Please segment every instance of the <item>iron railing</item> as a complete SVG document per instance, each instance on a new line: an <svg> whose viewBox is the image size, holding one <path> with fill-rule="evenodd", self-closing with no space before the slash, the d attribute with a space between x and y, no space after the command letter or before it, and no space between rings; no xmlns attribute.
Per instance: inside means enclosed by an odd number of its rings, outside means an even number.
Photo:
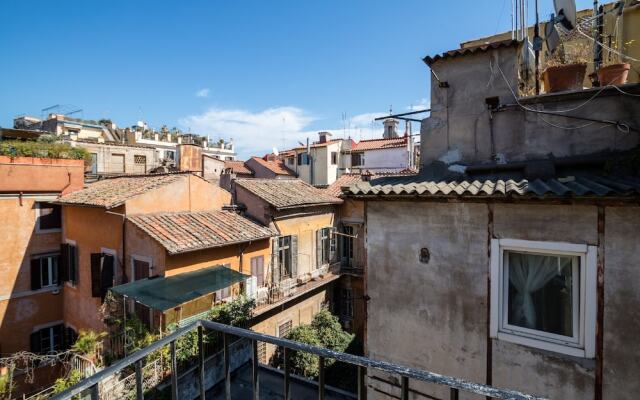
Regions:
<svg viewBox="0 0 640 400"><path fill-rule="evenodd" d="M89 392L92 400L99 400L99 384L105 379L135 364L136 399L143 399L142 369L145 357L167 345L170 346L171 367L170 386L172 399L179 399L176 351L176 340L188 333L197 329L199 353L198 362L198 378L200 398L205 399L205 348L203 338L206 330L220 332L223 337L223 359L225 399L231 400L231 376L229 347L232 337L246 338L252 342L252 391L254 400L259 399L260 386L259 375L258 342L265 342L283 348L284 368L283 390L285 400L291 399L290 355L292 351L300 351L316 355L319 359L318 399L325 399L325 381L324 374L325 360L330 359L357 366L358 388L357 399L364 399L365 393L364 381L367 369L372 369L399 376L401 384L401 400L409 400L409 385L410 379L449 387L450 399L457 400L461 391L497 399L520 400L543 400L543 398L512 390L502 389L475 383L458 378L402 366L387 362L373 360L365 357L342 353L285 339L259 333L210 321L200 320L177 330L172 333L101 371L59 394L53 397L54 400L65 400Z"/></svg>

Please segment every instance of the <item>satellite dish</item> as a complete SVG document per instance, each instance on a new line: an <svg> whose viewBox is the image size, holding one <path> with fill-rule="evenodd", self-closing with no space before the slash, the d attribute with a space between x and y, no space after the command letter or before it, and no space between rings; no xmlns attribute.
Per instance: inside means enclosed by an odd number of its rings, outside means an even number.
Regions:
<svg viewBox="0 0 640 400"><path fill-rule="evenodd" d="M554 6L557 17L556 17L554 22L560 24L568 30L573 30L576 26L576 9L575 0L554 0Z"/></svg>
<svg viewBox="0 0 640 400"><path fill-rule="evenodd" d="M279 152L277 148L275 147L273 147L273 153L276 157L279 156Z"/></svg>

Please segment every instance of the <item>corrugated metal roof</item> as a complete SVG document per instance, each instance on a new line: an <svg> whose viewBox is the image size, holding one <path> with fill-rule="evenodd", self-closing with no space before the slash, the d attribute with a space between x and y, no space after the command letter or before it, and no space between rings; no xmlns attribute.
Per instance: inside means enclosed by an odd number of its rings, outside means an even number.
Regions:
<svg viewBox="0 0 640 400"><path fill-rule="evenodd" d="M145 232L159 243L171 254L176 254L191 251L219 247L271 237L277 233L270 229L257 224L233 212L212 210L211 211L160 213L136 215L126 218Z"/></svg>
<svg viewBox="0 0 640 400"><path fill-rule="evenodd" d="M327 193L324 190L316 188L299 179L235 179L235 184L247 190L265 201L276 208L282 208L312 206L327 204L341 204L342 200Z"/></svg>
<svg viewBox="0 0 640 400"><path fill-rule="evenodd" d="M488 50L517 45L519 42L515 40L508 39L508 40L499 41L470 47L466 47L452 50L433 56L426 56L423 60L427 65L431 65L437 61L442 59L451 58L459 56L481 52L485 52Z"/></svg>
<svg viewBox="0 0 640 400"><path fill-rule="evenodd" d="M422 180L419 175L411 177L386 177L372 180L368 182L358 182L343 190L343 194L358 196L398 196L407 195L455 197L566 197L599 197L614 196L619 197L640 196L640 177L634 176L617 177L592 175L578 176L570 176L561 178L528 180L505 180L501 179L478 181L436 181Z"/></svg>

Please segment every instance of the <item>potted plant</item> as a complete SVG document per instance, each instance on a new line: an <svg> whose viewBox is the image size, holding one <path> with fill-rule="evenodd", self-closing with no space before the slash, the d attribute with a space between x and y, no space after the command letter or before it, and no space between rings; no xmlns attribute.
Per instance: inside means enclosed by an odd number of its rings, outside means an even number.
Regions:
<svg viewBox="0 0 640 400"><path fill-rule="evenodd" d="M600 86L615 85L624 85L627 81L628 75L630 68L630 64L625 62L621 62L621 57L611 52L610 51L608 57L603 66L600 67L597 72ZM634 41L633 39L623 45L623 50L626 50Z"/></svg>
<svg viewBox="0 0 640 400"><path fill-rule="evenodd" d="M542 77L546 93L574 90L582 90L585 77L587 64L589 57L589 47L587 43L577 40L572 42L562 43L550 54L547 54L545 68L542 73Z"/></svg>

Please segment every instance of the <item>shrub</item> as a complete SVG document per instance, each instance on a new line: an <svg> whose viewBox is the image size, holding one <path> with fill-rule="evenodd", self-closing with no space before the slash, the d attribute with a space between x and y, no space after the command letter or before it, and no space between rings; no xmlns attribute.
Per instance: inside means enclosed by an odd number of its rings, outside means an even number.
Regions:
<svg viewBox="0 0 640 400"><path fill-rule="evenodd" d="M72 370L67 377L63 378L58 378L53 385L54 389L54 393L56 394L60 393L78 383L83 379L82 373L78 370Z"/></svg>
<svg viewBox="0 0 640 400"><path fill-rule="evenodd" d="M83 331L81 330L79 334L78 338L74 344L72 345L71 350L82 355L89 356L95 355L98 347L102 341L107 335L107 332Z"/></svg>
<svg viewBox="0 0 640 400"><path fill-rule="evenodd" d="M86 164L91 161L91 156L89 152L82 148L78 147L73 147L66 143L56 142L49 137L51 135L43 135L42 140L34 141L0 141L0 155L15 157L36 157L58 159L73 159L84 160Z"/></svg>

